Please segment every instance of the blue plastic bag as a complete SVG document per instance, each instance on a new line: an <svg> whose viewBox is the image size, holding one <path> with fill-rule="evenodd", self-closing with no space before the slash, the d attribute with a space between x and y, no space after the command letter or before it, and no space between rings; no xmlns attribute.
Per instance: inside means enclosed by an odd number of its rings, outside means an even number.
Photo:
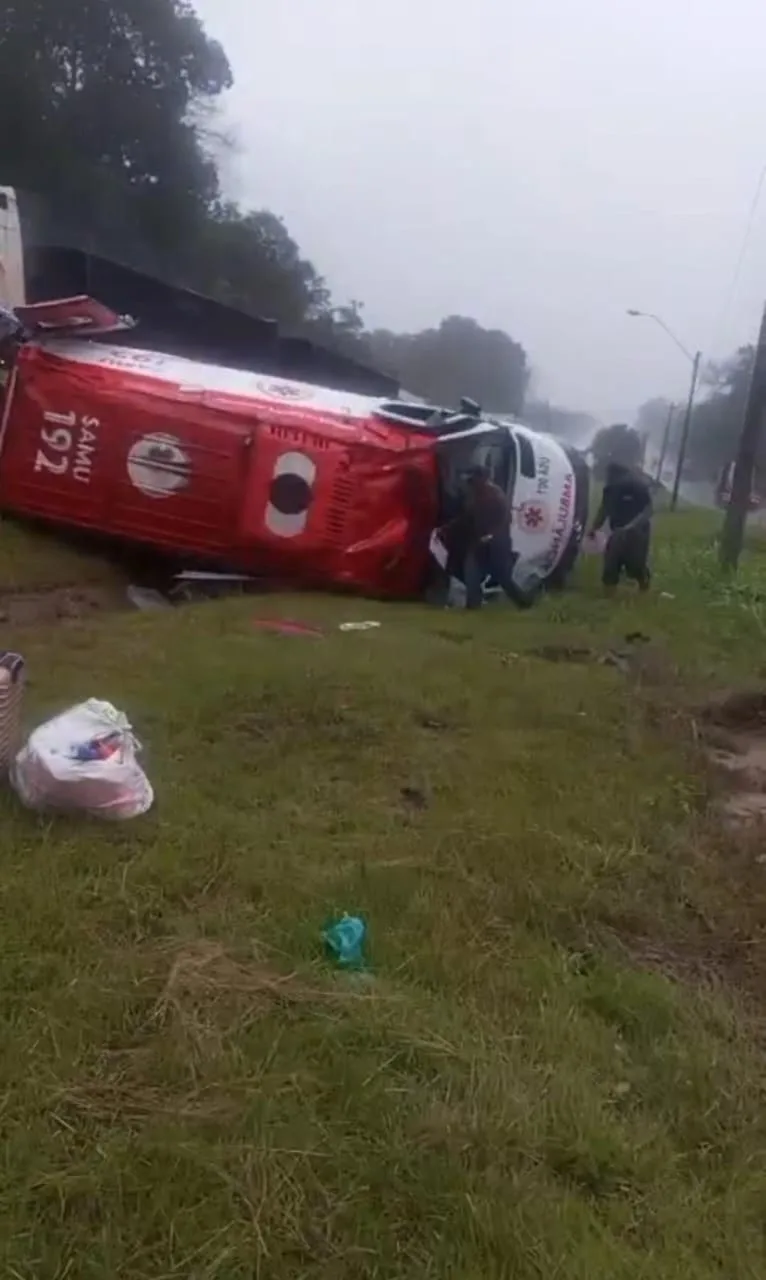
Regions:
<svg viewBox="0 0 766 1280"><path fill-rule="evenodd" d="M326 948L339 967L346 968L362 968L365 962L363 950L366 933L366 926L362 918L345 913L340 919L327 925L323 930L321 936Z"/></svg>

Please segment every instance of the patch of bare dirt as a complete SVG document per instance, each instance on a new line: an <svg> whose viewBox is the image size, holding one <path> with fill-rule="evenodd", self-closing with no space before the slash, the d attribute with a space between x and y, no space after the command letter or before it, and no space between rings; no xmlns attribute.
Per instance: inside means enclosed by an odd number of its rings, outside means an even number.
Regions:
<svg viewBox="0 0 766 1280"><path fill-rule="evenodd" d="M638 936L620 937L620 946L634 965L660 973L675 982L708 985L712 983L730 983L751 1001L757 996L759 1004L762 987L761 973L751 974L749 966L752 939L720 938L675 940Z"/></svg>
<svg viewBox="0 0 766 1280"><path fill-rule="evenodd" d="M527 656L555 663L595 664L610 666L644 683L665 683L675 674L675 670L666 653L641 632L634 632L625 636L624 641L599 649L581 645L565 644L543 645L529 651Z"/></svg>
<svg viewBox="0 0 766 1280"><path fill-rule="evenodd" d="M539 658L547 662L587 663L598 660L598 652L589 647L560 644L540 646L529 651L530 656Z"/></svg>
<svg viewBox="0 0 766 1280"><path fill-rule="evenodd" d="M428 808L429 802L428 797L421 787L409 786L400 787L400 797L402 802L410 811L421 812Z"/></svg>
<svg viewBox="0 0 766 1280"><path fill-rule="evenodd" d="M766 818L766 690L746 690L723 693L704 706L699 716L707 758L726 785L720 807L725 824L734 830L762 823Z"/></svg>
<svg viewBox="0 0 766 1280"><path fill-rule="evenodd" d="M699 718L703 723L732 731L753 731L762 730L766 735L766 690L744 690L724 691L705 704L699 711Z"/></svg>
<svg viewBox="0 0 766 1280"><path fill-rule="evenodd" d="M607 907L601 920L606 929L601 945L617 945L630 962L681 983L723 986L736 995L766 1039L766 756L766 692L755 690L723 693L701 704L678 703L667 687L653 691L646 687L639 702L650 723L661 733L669 732L687 749L691 732L693 759L699 767L701 755L710 767L705 805L667 847L667 882L665 908L650 909L638 891L632 904L620 898Z"/></svg>
<svg viewBox="0 0 766 1280"><path fill-rule="evenodd" d="M673 879L668 887L667 910L647 911L637 897L635 907L620 903L603 915L608 938L638 967L659 972L678 983L722 986L733 992L766 1031L766 865L760 826L752 824L737 827L708 818L697 823L667 855L673 860Z"/></svg>
<svg viewBox="0 0 766 1280"><path fill-rule="evenodd" d="M96 584L84 586L38 588L27 591L6 590L0 591L0 623L23 627L39 624L54 624L80 620L98 613L128 608L128 604L123 590L117 585L104 586Z"/></svg>

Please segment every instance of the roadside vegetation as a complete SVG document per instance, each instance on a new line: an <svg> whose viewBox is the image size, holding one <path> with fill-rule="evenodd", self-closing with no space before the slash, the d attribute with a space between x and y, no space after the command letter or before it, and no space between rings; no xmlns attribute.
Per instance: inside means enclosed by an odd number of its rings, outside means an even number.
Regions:
<svg viewBox="0 0 766 1280"><path fill-rule="evenodd" d="M766 547L754 540L736 585L721 585L710 549L713 517L689 512L658 518L655 592L601 601L595 561L582 564L575 589L525 616L500 606L480 616L317 596L250 598L153 614L106 612L44 625L6 625L3 642L29 659L28 722L89 695L108 698L132 716L158 800L147 818L116 826L29 815L6 793L0 812L0 1086L5 1151L0 1178L0 1272L25 1280L292 1279L637 1280L741 1280L763 1275L766 1120L762 1019L766 872L756 840L727 833L715 813L719 783L702 756L698 707L715 690L762 681L766 619ZM2 581L17 588L28 563L37 587L114 578L114 571L4 523L0 529ZM345 910L368 922L367 970L345 974L322 956L320 929ZM296 618L325 628L323 638L262 634L252 624L261 616ZM377 618L379 631L339 632L340 621Z"/></svg>

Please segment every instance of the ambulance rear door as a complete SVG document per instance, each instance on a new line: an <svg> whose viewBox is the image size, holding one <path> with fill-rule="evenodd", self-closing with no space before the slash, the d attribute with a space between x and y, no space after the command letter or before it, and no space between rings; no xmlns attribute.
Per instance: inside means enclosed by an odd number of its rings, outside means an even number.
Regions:
<svg viewBox="0 0 766 1280"><path fill-rule="evenodd" d="M151 377L151 368L142 368L145 375L109 364L105 350L76 343L57 345L56 351L30 345L20 355L0 453L0 504L7 509L169 549L214 557L227 553L235 541L236 519L242 500L251 436L246 428L228 423L206 403L203 390L191 388L186 392ZM120 348L120 357L128 363L133 352Z"/></svg>

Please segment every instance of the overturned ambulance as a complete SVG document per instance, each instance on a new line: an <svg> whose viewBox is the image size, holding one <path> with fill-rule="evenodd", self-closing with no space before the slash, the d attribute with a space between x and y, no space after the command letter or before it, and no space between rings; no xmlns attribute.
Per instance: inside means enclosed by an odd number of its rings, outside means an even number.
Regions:
<svg viewBox="0 0 766 1280"><path fill-rule="evenodd" d="M357 394L111 343L105 336L127 323L91 298L80 297L16 309L26 332L6 339L0 446L0 509L150 547L183 563L223 568L302 587L347 589L385 597L416 597L426 590L433 571L432 533L456 507L466 470L480 462L509 496L518 580L527 581L531 572L548 584L562 584L577 557L588 510L588 470L581 457L554 439L516 423L486 417L468 401L457 411Z"/></svg>

